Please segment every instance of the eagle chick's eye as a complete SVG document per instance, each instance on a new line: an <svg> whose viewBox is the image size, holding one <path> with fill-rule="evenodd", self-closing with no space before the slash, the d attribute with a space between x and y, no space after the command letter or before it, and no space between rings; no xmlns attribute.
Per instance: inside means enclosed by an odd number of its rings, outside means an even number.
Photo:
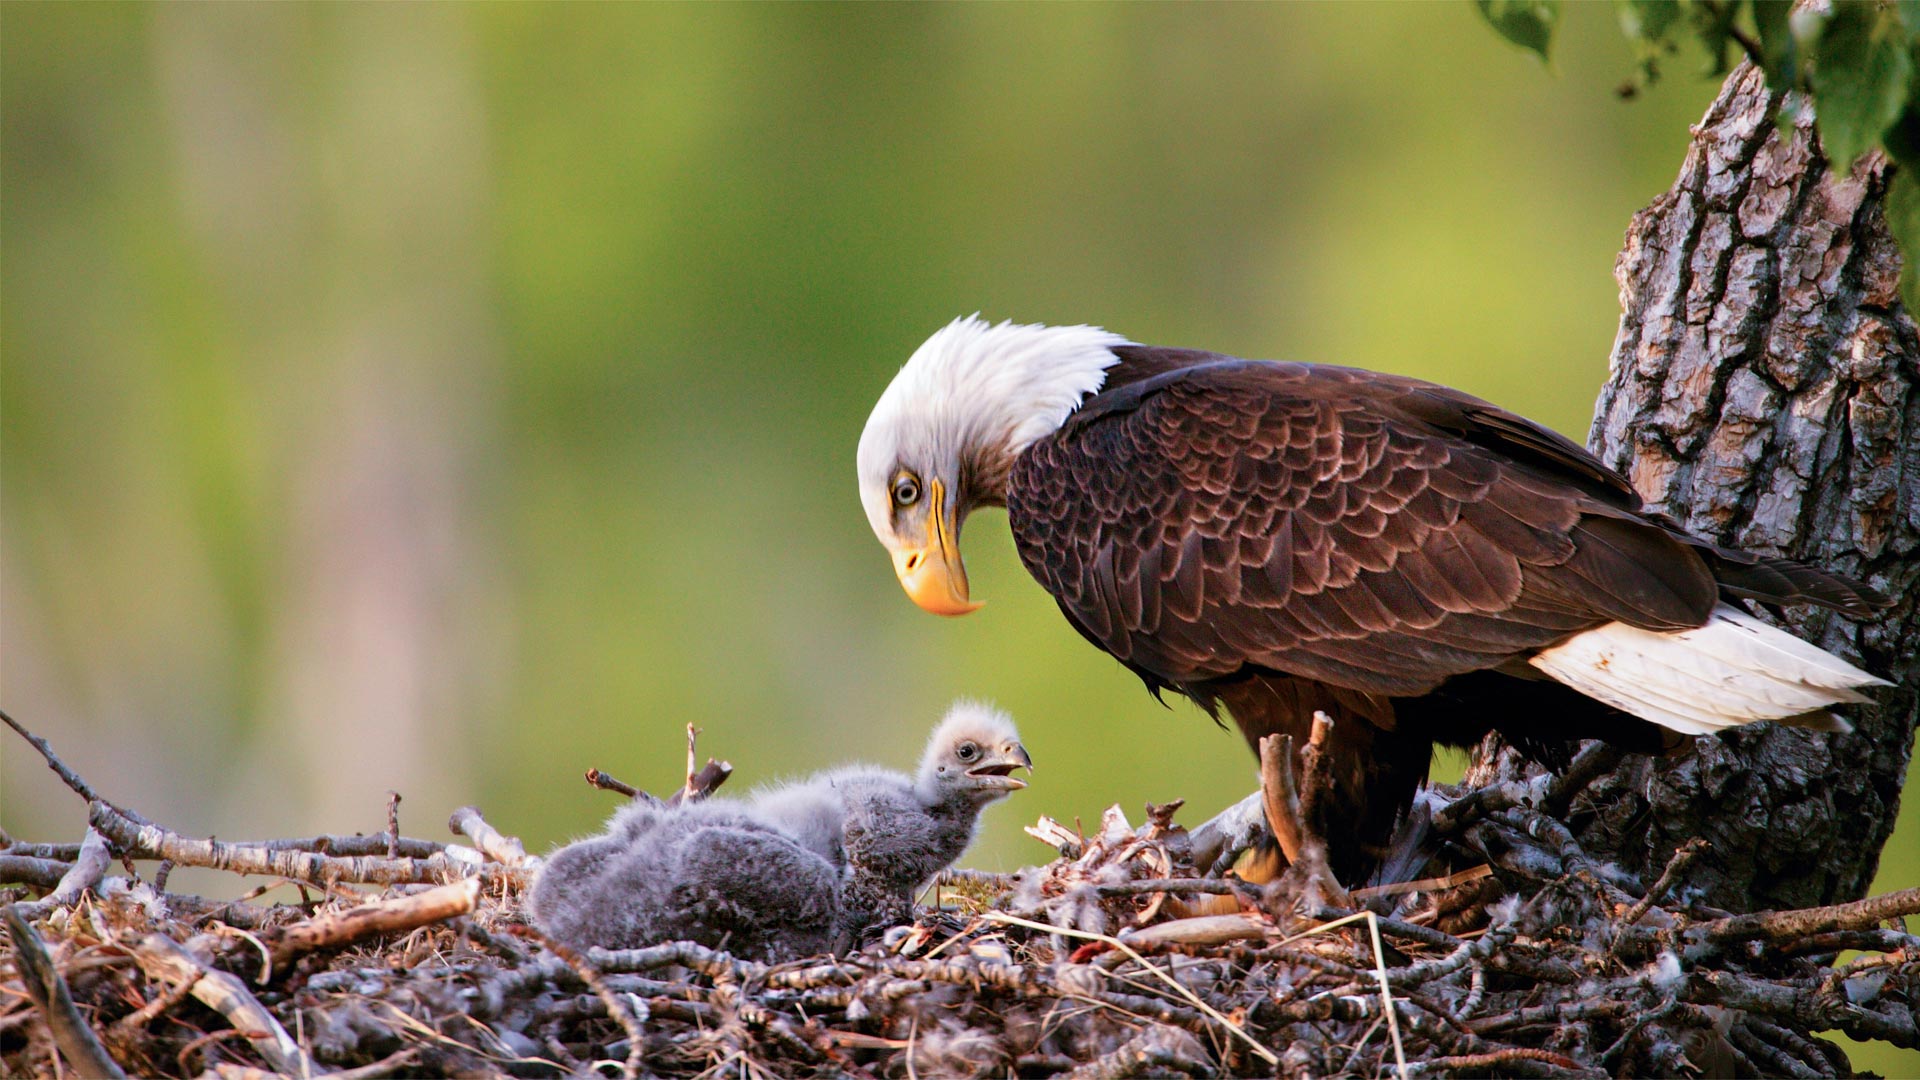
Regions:
<svg viewBox="0 0 1920 1080"><path fill-rule="evenodd" d="M979 753L978 746L969 740L960 744L956 751L957 755L962 762L969 762L975 759Z"/></svg>
<svg viewBox="0 0 1920 1080"><path fill-rule="evenodd" d="M920 497L921 492L918 480L910 474L901 474L894 482L892 488L892 497L896 505L903 508L913 505Z"/></svg>

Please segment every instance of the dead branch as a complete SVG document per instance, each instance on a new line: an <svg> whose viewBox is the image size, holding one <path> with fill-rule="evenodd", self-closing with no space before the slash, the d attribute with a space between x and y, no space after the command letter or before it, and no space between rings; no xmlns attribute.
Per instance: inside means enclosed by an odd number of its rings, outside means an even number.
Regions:
<svg viewBox="0 0 1920 1080"><path fill-rule="evenodd" d="M584 775L588 784L598 789L611 791L630 798L638 798L643 796L657 803L659 800L597 768L589 768Z"/></svg>
<svg viewBox="0 0 1920 1080"><path fill-rule="evenodd" d="M1719 943L1756 939L1776 944L1815 934L1837 931L1870 929L1888 921L1920 912L1920 886L1848 903L1794 911L1765 912L1722 919L1696 926L1689 934L1691 938Z"/></svg>
<svg viewBox="0 0 1920 1080"><path fill-rule="evenodd" d="M469 878L420 893L331 912L301 923L277 929L265 936L274 965L284 965L302 953L353 943L374 935L400 933L473 912L482 887L479 878Z"/></svg>
<svg viewBox="0 0 1920 1080"><path fill-rule="evenodd" d="M52 750L49 741L31 733L4 711L0 709L0 718L39 752L48 765L68 787L91 803L104 801L80 776L64 764ZM122 815L137 823L146 824L146 820L130 810L118 810Z"/></svg>
<svg viewBox="0 0 1920 1080"><path fill-rule="evenodd" d="M511 869L524 869L539 864L528 855L519 839L502 834L485 821L477 807L464 806L455 810L449 819L449 828L456 835L466 835L484 855Z"/></svg>
<svg viewBox="0 0 1920 1080"><path fill-rule="evenodd" d="M400 855L399 848L400 832L398 811L402 796L398 790L388 790L389 799L387 813L388 826L386 855L390 858L396 858Z"/></svg>
<svg viewBox="0 0 1920 1080"><path fill-rule="evenodd" d="M35 931L12 905L5 910L5 920L13 947L15 964L26 991L45 1018L59 1051L82 1075L121 1078L126 1075L105 1049L75 1005L65 981Z"/></svg>
<svg viewBox="0 0 1920 1080"><path fill-rule="evenodd" d="M186 838L154 824L139 825L108 804L96 801L90 805L90 822L121 851L135 858L172 860L175 864L274 876L321 885L336 882L387 885L409 883L442 884L476 874L486 877L522 875L526 872L512 867L489 867L472 852L463 857L460 849L448 847L428 857L334 856L275 847Z"/></svg>
<svg viewBox="0 0 1920 1080"><path fill-rule="evenodd" d="M223 1015L275 1069L292 1076L312 1076L317 1069L313 1062L270 1012L253 996L236 976L210 967L164 934L152 933L134 943L130 948L138 963L151 977L169 982L192 982L191 995Z"/></svg>

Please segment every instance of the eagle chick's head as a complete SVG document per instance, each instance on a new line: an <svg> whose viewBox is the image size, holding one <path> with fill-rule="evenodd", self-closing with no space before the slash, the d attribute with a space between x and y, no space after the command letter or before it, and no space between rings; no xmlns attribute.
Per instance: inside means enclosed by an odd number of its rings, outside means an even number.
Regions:
<svg viewBox="0 0 1920 1080"><path fill-rule="evenodd" d="M897 576L910 598L936 614L957 615L974 610L958 545L961 524L973 506L1005 504L1007 475L1016 457L1036 440L1056 430L1087 396L1098 391L1127 339L1095 327L991 324L975 315L958 319L938 331L914 352L875 405L858 445L857 470L862 501L874 533L891 553Z"/></svg>
<svg viewBox="0 0 1920 1080"><path fill-rule="evenodd" d="M962 701L951 707L930 738L915 782L916 792L922 801L934 806L958 799L979 806L1000 799L1026 786L1025 781L1011 775L1017 767L1031 771L1032 763L1013 723L1005 713L984 704Z"/></svg>

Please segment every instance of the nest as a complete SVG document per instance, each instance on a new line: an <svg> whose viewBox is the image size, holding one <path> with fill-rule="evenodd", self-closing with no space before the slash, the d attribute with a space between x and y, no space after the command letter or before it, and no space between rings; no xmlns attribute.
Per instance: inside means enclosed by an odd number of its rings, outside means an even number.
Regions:
<svg viewBox="0 0 1920 1080"><path fill-rule="evenodd" d="M1433 788L1402 835L1425 878L1348 893L1313 870L1315 856L1284 752L1268 755L1265 789L1191 834L1174 822L1179 803L1150 807L1138 827L1114 806L1091 835L1046 820L1027 830L1056 849L1054 860L1011 876L950 870L909 925L887 928L852 954L770 966L688 943L577 955L526 925L521 902L538 862L469 807L453 815L454 843L383 834L238 844L187 838L104 800L34 740L56 770L89 801L92 827L82 844L5 843L0 877L16 894L0 956L0 1064L8 1075L292 1076L547 1075L866 1077L1232 1075L1339 1076L1852 1075L1849 1060L1821 1031L1919 1048L1920 944L1897 920L1920 909L1920 889L1816 910L1734 915L1688 901L1682 881L1699 844L1681 849L1657 881L1641 884L1587 857L1569 826L1581 789L1612 753L1595 744L1559 777L1518 784ZM212 901L166 889L174 865L209 866L296 884L299 902ZM1256 824L1272 826L1294 869L1264 888L1219 871ZM726 778L719 764L689 777L688 798Z"/></svg>

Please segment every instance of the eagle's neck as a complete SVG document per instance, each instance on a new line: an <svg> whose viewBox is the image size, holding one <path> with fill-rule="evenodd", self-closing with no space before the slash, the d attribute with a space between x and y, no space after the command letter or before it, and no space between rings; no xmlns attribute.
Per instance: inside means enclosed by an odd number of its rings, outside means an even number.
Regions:
<svg viewBox="0 0 1920 1080"><path fill-rule="evenodd" d="M1092 326L990 325L976 316L957 320L928 339L901 372L915 398L928 403L948 430L962 466L962 483L975 503L1004 503L1007 476L1016 457L1035 441L1055 431L1084 400L1102 388L1110 368L1120 361L1114 349L1130 344L1127 339Z"/></svg>

